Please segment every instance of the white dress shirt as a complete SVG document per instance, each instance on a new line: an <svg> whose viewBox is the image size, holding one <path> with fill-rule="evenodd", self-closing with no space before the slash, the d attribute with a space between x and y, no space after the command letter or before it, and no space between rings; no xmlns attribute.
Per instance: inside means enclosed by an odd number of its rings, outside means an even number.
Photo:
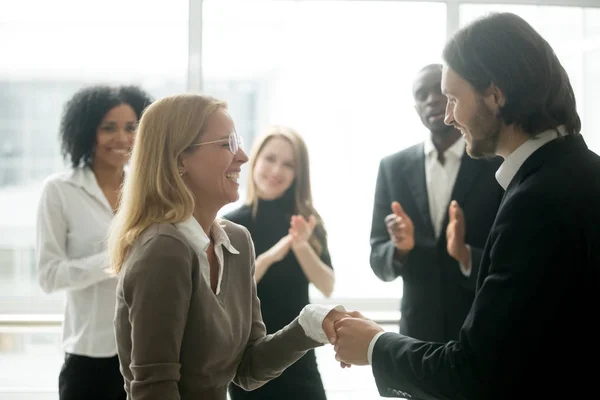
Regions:
<svg viewBox="0 0 600 400"><path fill-rule="evenodd" d="M504 161L495 174L497 180L505 191L508 186L524 162L537 150L547 143L559 137L567 134L564 126L560 126L555 129L545 131L526 141L509 155ZM380 332L374 337L370 343L367 356L369 364L372 364L372 355L375 344L378 339L384 332Z"/></svg>
<svg viewBox="0 0 600 400"><path fill-rule="evenodd" d="M65 352L90 357L110 357L116 355L116 344L113 323L115 308L117 278L107 272L108 262L108 255L106 247L106 236L114 215L111 207L99 186L92 170L88 168L76 168L64 173L54 174L45 181L38 206L36 228L36 261L39 284L46 293L64 291L66 295L64 315L62 344Z"/></svg>
<svg viewBox="0 0 600 400"><path fill-rule="evenodd" d="M210 244L210 239L196 220L193 216L175 226L182 232L194 249L199 259L200 268L203 275L207 282L210 282L210 266L206 252ZM316 341L325 344L330 342L323 331L322 326L324 319L330 311L334 308L341 311L345 311L341 305L337 305L325 306L316 304L312 304L304 307L299 316L299 323L307 336ZM210 233L214 241L214 247L219 266L218 282L216 291L217 295L220 291L223 274L224 263L223 254L223 247L233 254L239 254L239 251L233 247L226 233L217 218L213 223Z"/></svg>
<svg viewBox="0 0 600 400"><path fill-rule="evenodd" d="M566 135L565 127L561 125L555 129L545 131L526 141L509 155L504 161L495 174L497 180L504 190L506 190L508 186L524 162L537 150L545 144L561 136Z"/></svg>
<svg viewBox="0 0 600 400"><path fill-rule="evenodd" d="M426 184L427 188L430 216L436 238L446 233L442 231L442 225L450 203L452 194L466 148L466 142L462 136L444 152L444 164L441 164L438 159L438 152L430 137L424 143ZM469 276L471 271L470 264L466 266L459 262L459 267L464 276Z"/></svg>
<svg viewBox="0 0 600 400"><path fill-rule="evenodd" d="M425 161L425 173L430 215L436 238L446 232L441 232L444 218L447 212L453 190L459 171L466 144L464 138L460 137L443 153L444 163L442 165L438 159L438 151L429 137L424 143Z"/></svg>
<svg viewBox="0 0 600 400"><path fill-rule="evenodd" d="M211 282L210 275L210 266L206 252L210 244L210 240L196 219L193 216L182 222L175 225L184 235L187 239L199 258L200 263L201 272L206 282ZM223 275L223 267L224 263L223 246L232 254L239 254L238 250L233 247L227 234L216 219L211 228L211 235L215 242L214 248L218 261L219 265L218 284L217 282L216 294L220 293L221 284Z"/></svg>

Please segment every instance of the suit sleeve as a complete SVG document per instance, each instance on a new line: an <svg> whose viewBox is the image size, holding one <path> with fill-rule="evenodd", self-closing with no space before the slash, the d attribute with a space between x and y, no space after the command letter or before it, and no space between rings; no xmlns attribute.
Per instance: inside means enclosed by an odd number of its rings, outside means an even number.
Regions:
<svg viewBox="0 0 600 400"><path fill-rule="evenodd" d="M385 217L391 213L391 205L392 199L389 191L384 162L383 159L380 163L376 182L370 239L371 250L370 255L370 266L377 277L383 281L392 281L402 275L405 268L405 264L399 261L396 256L396 249L389 236L385 222Z"/></svg>
<svg viewBox="0 0 600 400"><path fill-rule="evenodd" d="M483 249L475 246L471 246L471 272L468 278L464 279L463 286L468 289L474 291L476 290L477 283L477 279L479 274L481 261L483 253ZM494 199L495 203L495 208L496 213L500 204L504 195L504 191L498 183L494 181L496 190Z"/></svg>
<svg viewBox="0 0 600 400"><path fill-rule="evenodd" d="M483 252L483 249L471 246L471 269L468 277L465 277L463 284L463 286L472 291L476 290L477 277L479 273L481 260Z"/></svg>
<svg viewBox="0 0 600 400"><path fill-rule="evenodd" d="M560 219L563 213L557 213L558 206L545 204L543 199L533 199L515 196L505 204L498 217L492 236L489 271L475 297L473 305L461 330L458 340L444 344L421 341L393 333L384 333L374 345L372 368L380 393L385 396L397 396L406 393L417 399L468 399L501 398L498 394L506 394L506 398L518 396L514 391L518 389L523 377L530 376L528 360L555 349L542 348L544 342L536 339L548 334L549 324L567 291L561 283L564 278L563 265L569 265L569 255L577 245L577 240L569 237L568 223Z"/></svg>

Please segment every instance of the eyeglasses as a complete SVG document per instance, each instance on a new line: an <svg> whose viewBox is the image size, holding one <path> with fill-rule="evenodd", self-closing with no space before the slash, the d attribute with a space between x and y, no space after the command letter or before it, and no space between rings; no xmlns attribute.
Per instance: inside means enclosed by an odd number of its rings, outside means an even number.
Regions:
<svg viewBox="0 0 600 400"><path fill-rule="evenodd" d="M227 139L223 139L212 141L198 143L191 146L192 147L197 147L210 144L224 143L228 143L230 151L235 155L243 145L243 141L241 137L236 133L238 132L232 131Z"/></svg>

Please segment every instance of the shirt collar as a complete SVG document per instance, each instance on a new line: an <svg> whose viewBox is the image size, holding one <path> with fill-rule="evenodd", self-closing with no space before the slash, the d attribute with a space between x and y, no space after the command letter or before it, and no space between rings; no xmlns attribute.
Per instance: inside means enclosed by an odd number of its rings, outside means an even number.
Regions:
<svg viewBox="0 0 600 400"><path fill-rule="evenodd" d="M461 136L443 153L446 154L452 154L456 156L459 160L463 155L466 147L465 139ZM426 157L427 157L433 154L437 154L437 150L433 142L429 136L424 143L424 153Z"/></svg>
<svg viewBox="0 0 600 400"><path fill-rule="evenodd" d="M87 166L72 168L70 172L64 176L64 180L80 188L99 201L112 213L113 211L111 206L99 185L93 170ZM124 170L124 175L127 176L128 172L127 166Z"/></svg>
<svg viewBox="0 0 600 400"><path fill-rule="evenodd" d="M85 166L80 167L72 168L69 173L65 176L64 180L68 181L75 185L85 189L91 190L98 186L97 180L95 175L91 167ZM123 170L124 175L127 176L129 172L129 167L130 166L126 165Z"/></svg>
<svg viewBox="0 0 600 400"><path fill-rule="evenodd" d="M190 216L188 219L175 225L184 235L198 254L206 252L210 244L210 240L200 225L194 217ZM228 250L232 254L240 254L233 246L230 241L229 237L218 220L215 220L211 227L211 233L215 242L215 246L222 246Z"/></svg>
<svg viewBox="0 0 600 400"><path fill-rule="evenodd" d="M94 192L96 187L98 186L96 178L91 168L87 167L78 167L72 169L69 174L65 175L65 180L79 187L88 190L86 191Z"/></svg>
<svg viewBox="0 0 600 400"><path fill-rule="evenodd" d="M565 127L562 125L554 129L550 129L539 134L529 139L521 145L508 156L496 172L495 176L499 184L506 190L508 186L524 162L537 150L547 143L559 137L567 134Z"/></svg>

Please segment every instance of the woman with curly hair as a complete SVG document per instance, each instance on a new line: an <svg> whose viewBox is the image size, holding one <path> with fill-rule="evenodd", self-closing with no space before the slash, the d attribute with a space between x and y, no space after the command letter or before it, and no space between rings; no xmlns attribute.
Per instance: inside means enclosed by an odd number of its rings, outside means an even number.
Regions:
<svg viewBox="0 0 600 400"><path fill-rule="evenodd" d="M70 166L68 171L51 175L44 183L37 214L36 260L39 283L46 293L64 291L66 295L63 329L64 362L58 380L60 400L83 399L121 400L126 398L123 379L119 369L113 322L115 307L117 278L107 272L108 256L105 242L109 226L118 207L118 202L136 126L143 111L152 101L149 95L136 86L111 87L107 86L94 86L81 89L66 103L60 126L60 137L63 156Z"/></svg>

